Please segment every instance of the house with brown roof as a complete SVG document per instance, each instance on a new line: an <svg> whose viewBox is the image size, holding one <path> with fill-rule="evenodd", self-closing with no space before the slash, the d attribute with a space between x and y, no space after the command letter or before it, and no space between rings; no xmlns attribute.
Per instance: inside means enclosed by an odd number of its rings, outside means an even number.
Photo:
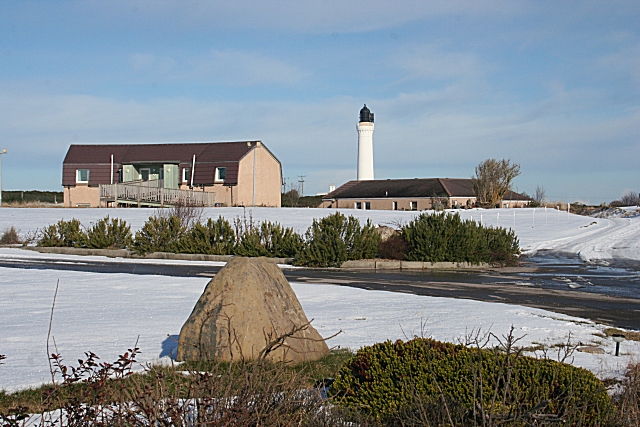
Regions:
<svg viewBox="0 0 640 427"><path fill-rule="evenodd" d="M203 206L281 206L282 164L261 141L244 141L242 142L138 144L71 145L63 162L64 204L69 207L83 206L92 207L123 206L161 206L185 203Z"/></svg>
<svg viewBox="0 0 640 427"><path fill-rule="evenodd" d="M475 206L476 200L471 179L432 178L422 179L394 179L380 180L350 181L322 197L322 204L318 207L329 208L347 208L371 210L424 210L438 208L467 208ZM531 202L530 198L509 190L499 205L504 208L527 206Z"/></svg>

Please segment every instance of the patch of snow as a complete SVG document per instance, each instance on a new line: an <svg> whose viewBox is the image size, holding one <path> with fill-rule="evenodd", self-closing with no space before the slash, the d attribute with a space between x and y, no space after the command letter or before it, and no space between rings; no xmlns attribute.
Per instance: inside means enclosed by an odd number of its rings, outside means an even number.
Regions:
<svg viewBox="0 0 640 427"><path fill-rule="evenodd" d="M0 322L3 326L0 350L7 358L0 367L0 388L10 391L51 381L46 351L46 341L53 298L57 279L60 283L52 324L50 351L59 353L71 365L87 351L95 352L102 360L111 362L137 342L142 352L137 360L141 363L171 363L167 357L175 353L177 335L208 282L209 278L182 278L159 276L0 268ZM606 353L602 355L575 353L574 365L586 367L602 377L619 376L630 361L638 361L640 343L627 341L622 344L622 357L614 357L615 344L612 340L598 337L606 327L586 320L536 309L505 304L420 296L410 294L363 290L330 284L304 284L292 283L293 287L308 317L323 336L329 336L340 330L344 332L329 341L329 345L355 349L381 341L410 338L422 334L441 340L455 342L474 330L491 331L499 337L507 333L513 324L517 336L525 335L520 345L540 343L551 345L565 342L570 332L573 342L603 346Z"/></svg>

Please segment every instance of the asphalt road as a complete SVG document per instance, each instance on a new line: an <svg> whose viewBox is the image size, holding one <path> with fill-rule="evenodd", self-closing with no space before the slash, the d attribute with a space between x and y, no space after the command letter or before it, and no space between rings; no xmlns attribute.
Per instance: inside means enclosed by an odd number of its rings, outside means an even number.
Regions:
<svg viewBox="0 0 640 427"><path fill-rule="evenodd" d="M612 326L640 330L640 275L635 271L587 266L577 262L553 261L547 259L531 262L525 268L478 272L433 272L381 271L329 269L285 269L284 273L289 281L307 283L327 283L373 290L379 290L451 298L460 298L520 305L539 308L589 319ZM65 270L107 273L119 273L189 277L201 276L213 277L222 267L195 265L148 264L73 260L65 259L63 263L49 259L32 258L28 260L0 260L0 267L28 269L42 269Z"/></svg>

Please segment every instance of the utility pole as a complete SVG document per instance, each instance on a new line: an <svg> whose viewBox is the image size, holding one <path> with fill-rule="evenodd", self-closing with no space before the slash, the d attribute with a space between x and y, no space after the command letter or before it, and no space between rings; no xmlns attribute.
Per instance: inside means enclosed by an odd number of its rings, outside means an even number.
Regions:
<svg viewBox="0 0 640 427"><path fill-rule="evenodd" d="M298 182L302 183L301 184L301 192L300 196L303 197L304 197L304 184L305 180L303 179L307 176L303 176L301 175L299 176L300 180Z"/></svg>
<svg viewBox="0 0 640 427"><path fill-rule="evenodd" d="M2 156L3 154L7 154L7 152L6 148L3 148L0 152L0 208L2 205Z"/></svg>

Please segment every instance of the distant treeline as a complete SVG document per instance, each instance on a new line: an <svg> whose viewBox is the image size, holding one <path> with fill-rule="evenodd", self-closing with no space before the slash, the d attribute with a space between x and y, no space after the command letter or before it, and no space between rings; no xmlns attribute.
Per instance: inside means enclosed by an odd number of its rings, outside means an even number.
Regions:
<svg viewBox="0 0 640 427"><path fill-rule="evenodd" d="M293 190L286 193L281 193L281 203L282 207L310 207L315 208L319 206L322 202L322 196L299 196L296 190Z"/></svg>
<svg viewBox="0 0 640 427"><path fill-rule="evenodd" d="M55 203L63 203L63 193L54 191L44 191L33 190L29 191L2 191L2 203L27 203L32 202Z"/></svg>

